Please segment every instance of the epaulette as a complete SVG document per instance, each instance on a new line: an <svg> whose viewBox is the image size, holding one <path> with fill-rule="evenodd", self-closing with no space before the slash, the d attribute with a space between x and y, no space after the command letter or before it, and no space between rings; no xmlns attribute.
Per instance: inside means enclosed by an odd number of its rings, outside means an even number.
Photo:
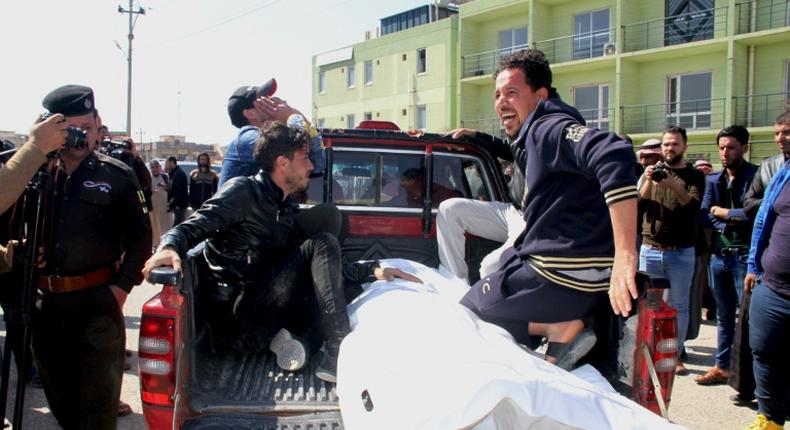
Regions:
<svg viewBox="0 0 790 430"><path fill-rule="evenodd" d="M125 163L112 157L99 153L97 153L96 156L97 160L100 164L104 164L109 165L121 170L128 176L133 176L136 178L134 171Z"/></svg>

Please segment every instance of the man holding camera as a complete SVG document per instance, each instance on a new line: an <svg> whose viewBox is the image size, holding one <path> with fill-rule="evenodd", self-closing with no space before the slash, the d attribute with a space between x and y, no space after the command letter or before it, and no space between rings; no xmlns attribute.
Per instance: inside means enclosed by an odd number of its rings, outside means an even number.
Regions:
<svg viewBox="0 0 790 430"><path fill-rule="evenodd" d="M694 271L695 257L694 241L696 236L698 213L705 186L705 175L682 158L688 147L685 128L673 126L665 130L661 142L662 161L655 165L646 167L642 184L639 190L641 205L644 211L642 226L643 243L640 252L639 270L645 272L652 277L667 278L670 283L670 304L677 309L679 348L678 352L681 357L685 355L684 342L688 328L690 291ZM684 376L688 371L679 360L675 372Z"/></svg>
<svg viewBox="0 0 790 430"><path fill-rule="evenodd" d="M71 135L59 158L52 163L50 178L45 194L43 236L37 282L42 297L40 310L34 323L33 346L44 388L51 410L61 426L66 429L115 429L124 361L125 334L122 307L131 288L142 281L141 269L151 250L150 222L135 173L121 161L93 152L100 124L92 90L86 86L68 85L54 90L44 98L43 105L49 112L63 115Z"/></svg>

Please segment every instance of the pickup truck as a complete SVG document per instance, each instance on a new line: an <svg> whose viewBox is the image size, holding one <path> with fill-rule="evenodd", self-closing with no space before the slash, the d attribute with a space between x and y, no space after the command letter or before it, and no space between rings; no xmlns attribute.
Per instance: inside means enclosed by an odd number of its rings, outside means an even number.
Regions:
<svg viewBox="0 0 790 430"><path fill-rule="evenodd" d="M314 377L316 358L301 371L290 373L279 369L272 354L217 353L212 347L206 323L212 300L204 283L205 262L199 246L189 252L180 275L168 269L156 269L149 279L152 284L163 284L162 290L144 305L140 327L139 362L142 404L147 426L152 429L217 429L221 428L262 429L343 429L335 386ZM438 134L411 134L400 131L393 123L365 122L353 130L322 130L328 168L324 175L311 182L304 205L332 201L342 212L343 226L340 237L344 261L390 258L406 258L434 267L438 266L435 217L440 200L452 196L489 201L507 201L507 183L499 161L471 142L451 140ZM659 372L657 379L634 382L634 395L657 413L655 390L663 392L659 399L668 401L673 373L648 365ZM476 273L482 257L500 244L482 238L467 236L466 253L471 274ZM424 176L421 190L402 199L401 173L411 169L420 169ZM655 345L661 341L655 331L640 320L640 324L650 338L647 345L652 363L657 361ZM655 306L667 306L658 298L651 303ZM647 374L634 369L634 374ZM669 329L665 337L674 335Z"/></svg>

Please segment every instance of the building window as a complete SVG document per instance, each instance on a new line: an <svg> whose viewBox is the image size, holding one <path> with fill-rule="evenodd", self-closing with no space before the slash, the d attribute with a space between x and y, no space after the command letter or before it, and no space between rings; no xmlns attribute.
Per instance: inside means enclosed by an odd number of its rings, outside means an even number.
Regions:
<svg viewBox="0 0 790 430"><path fill-rule="evenodd" d="M667 125L677 125L689 129L710 128L712 116L712 72L701 73L672 76L668 77L667 112Z"/></svg>
<svg viewBox="0 0 790 430"><path fill-rule="evenodd" d="M318 85L319 93L322 94L326 92L326 79L325 72L319 72Z"/></svg>
<svg viewBox="0 0 790 430"><path fill-rule="evenodd" d="M417 73L425 73L427 68L426 59L426 48L422 48L417 50Z"/></svg>
<svg viewBox="0 0 790 430"><path fill-rule="evenodd" d="M320 128L325 128L325 119L323 118L319 118L317 121L317 127Z"/></svg>
<svg viewBox="0 0 790 430"><path fill-rule="evenodd" d="M417 123L416 128L422 130L426 130L427 126L427 111L425 105L417 106Z"/></svg>
<svg viewBox="0 0 790 430"><path fill-rule="evenodd" d="M369 121L367 120L372 120L372 112L365 112L364 115L364 120Z"/></svg>
<svg viewBox="0 0 790 430"><path fill-rule="evenodd" d="M365 85L369 85L373 83L373 65L371 60L369 60L364 62Z"/></svg>
<svg viewBox="0 0 790 430"><path fill-rule="evenodd" d="M669 46L703 40L712 39L714 35L715 7L714 0L698 0L690 1L666 0L665 5L666 22L664 25L664 38L665 46Z"/></svg>
<svg viewBox="0 0 790 430"><path fill-rule="evenodd" d="M589 127L594 127L606 131L610 130L609 101L609 85L606 84L602 85L598 85L579 87L574 88L574 104L584 118Z"/></svg>
<svg viewBox="0 0 790 430"><path fill-rule="evenodd" d="M347 87L349 88L353 88L356 86L355 65L354 66L353 64L348 66L347 81Z"/></svg>
<svg viewBox="0 0 790 430"><path fill-rule="evenodd" d="M527 27L522 27L501 31L499 33L499 44L500 52L502 55L513 52L525 47L528 43L528 34Z"/></svg>
<svg viewBox="0 0 790 430"><path fill-rule="evenodd" d="M348 114L346 117L346 127L347 129L351 129L355 128L355 115L353 114Z"/></svg>
<svg viewBox="0 0 790 430"><path fill-rule="evenodd" d="M573 57L574 60L598 57L603 55L604 51L604 45L610 42L610 12L608 8L602 10L590 12L574 16Z"/></svg>

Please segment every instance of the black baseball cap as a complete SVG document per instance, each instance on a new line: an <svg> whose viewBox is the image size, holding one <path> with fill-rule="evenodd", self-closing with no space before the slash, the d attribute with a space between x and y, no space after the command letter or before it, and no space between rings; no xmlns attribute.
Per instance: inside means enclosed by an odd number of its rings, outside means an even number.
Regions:
<svg viewBox="0 0 790 430"><path fill-rule="evenodd" d="M65 116L78 116L97 111L95 107L93 90L89 87L80 85L64 85L48 93L43 100L42 105L49 112L54 114L59 113Z"/></svg>
<svg viewBox="0 0 790 430"><path fill-rule="evenodd" d="M277 81L273 78L260 86L244 86L237 89L230 97L228 103L228 113L232 123L235 127L240 128L248 124L247 120L243 114L243 110L252 108L254 100L260 97L269 97L273 95L277 88Z"/></svg>

